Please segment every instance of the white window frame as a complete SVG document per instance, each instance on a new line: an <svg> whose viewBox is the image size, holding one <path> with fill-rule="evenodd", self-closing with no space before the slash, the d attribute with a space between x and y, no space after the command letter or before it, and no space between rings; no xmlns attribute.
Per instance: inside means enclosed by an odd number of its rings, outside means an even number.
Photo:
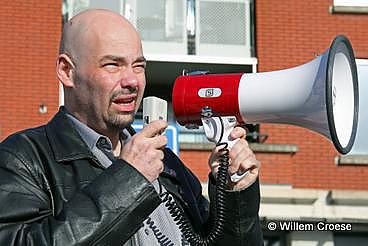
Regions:
<svg viewBox="0 0 368 246"><path fill-rule="evenodd" d="M342 6L359 7L368 7L368 0L334 0L333 2L334 6Z"/></svg>
<svg viewBox="0 0 368 246"><path fill-rule="evenodd" d="M334 5L330 6L330 13L350 13L363 14L368 13L368 0L333 0L333 4Z"/></svg>

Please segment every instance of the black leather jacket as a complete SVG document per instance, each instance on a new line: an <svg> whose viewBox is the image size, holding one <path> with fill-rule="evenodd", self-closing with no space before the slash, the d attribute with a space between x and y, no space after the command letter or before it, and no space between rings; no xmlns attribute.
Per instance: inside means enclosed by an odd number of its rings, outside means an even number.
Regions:
<svg viewBox="0 0 368 246"><path fill-rule="evenodd" d="M122 245L138 230L148 215L158 206L161 201L153 186L133 167L123 160L116 160L109 168L104 168L90 151L61 109L47 125L23 131L9 137L0 144L0 245ZM165 149L165 171L160 175L160 180L183 208L195 231L202 233L207 230L206 225L209 215L208 203L201 193L201 186L198 180L181 162L172 152ZM225 233L218 245L263 245L258 216L259 204L259 184L257 182L242 192L227 192L228 217ZM210 197L216 188L211 180L209 185Z"/></svg>

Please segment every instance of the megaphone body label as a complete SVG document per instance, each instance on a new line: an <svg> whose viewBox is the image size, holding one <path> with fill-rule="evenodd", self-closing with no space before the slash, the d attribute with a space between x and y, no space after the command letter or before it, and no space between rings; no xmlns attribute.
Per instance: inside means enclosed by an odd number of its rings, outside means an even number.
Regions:
<svg viewBox="0 0 368 246"><path fill-rule="evenodd" d="M202 88L198 90L198 96L204 98L209 98L220 97L222 93L222 90L219 88Z"/></svg>

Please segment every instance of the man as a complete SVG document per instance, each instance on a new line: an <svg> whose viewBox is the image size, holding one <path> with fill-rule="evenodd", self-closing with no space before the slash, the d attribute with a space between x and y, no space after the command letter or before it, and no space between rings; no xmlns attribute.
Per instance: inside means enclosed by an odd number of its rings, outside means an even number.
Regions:
<svg viewBox="0 0 368 246"><path fill-rule="evenodd" d="M0 144L0 245L188 245L188 240L183 236L168 207L172 203L162 200L164 194L172 199L181 207L194 232L204 235L210 230L209 223L214 219L207 202L202 196L200 183L172 152L164 148L167 142L166 137L160 134L168 124L163 121L154 121L134 136L130 126L142 99L145 86L145 62L139 36L133 26L121 16L106 10L88 10L72 18L64 27L56 69L57 77L64 86L65 104L47 125L13 134ZM261 245L262 239L258 216L259 203L258 162L244 139L245 131L238 127L232 132L231 137L240 139L230 152L231 163L229 173L248 170L248 174L236 183L229 183L226 193L227 208L225 230L217 245ZM219 150L215 148L210 157L210 196L213 197L216 189L213 177L217 175Z"/></svg>

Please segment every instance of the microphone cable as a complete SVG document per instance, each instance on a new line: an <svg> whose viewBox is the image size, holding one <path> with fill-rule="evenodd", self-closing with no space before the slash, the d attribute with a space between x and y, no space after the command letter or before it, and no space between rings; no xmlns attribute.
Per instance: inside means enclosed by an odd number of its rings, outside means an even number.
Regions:
<svg viewBox="0 0 368 246"><path fill-rule="evenodd" d="M160 198L167 208L185 239L193 246L207 246L212 245L222 236L225 224L226 204L225 194L228 175L229 157L228 143L217 143L216 146L223 146L219 151L221 154L218 161L219 162L219 166L216 179L216 188L215 208L216 212L213 220L211 224L211 228L210 233L206 236L202 236L193 231L193 229L189 221L185 215L183 209L178 205L174 199L167 191L162 193L160 190ZM224 126L221 129L221 140L224 132ZM223 121L219 116L222 126L223 126Z"/></svg>

